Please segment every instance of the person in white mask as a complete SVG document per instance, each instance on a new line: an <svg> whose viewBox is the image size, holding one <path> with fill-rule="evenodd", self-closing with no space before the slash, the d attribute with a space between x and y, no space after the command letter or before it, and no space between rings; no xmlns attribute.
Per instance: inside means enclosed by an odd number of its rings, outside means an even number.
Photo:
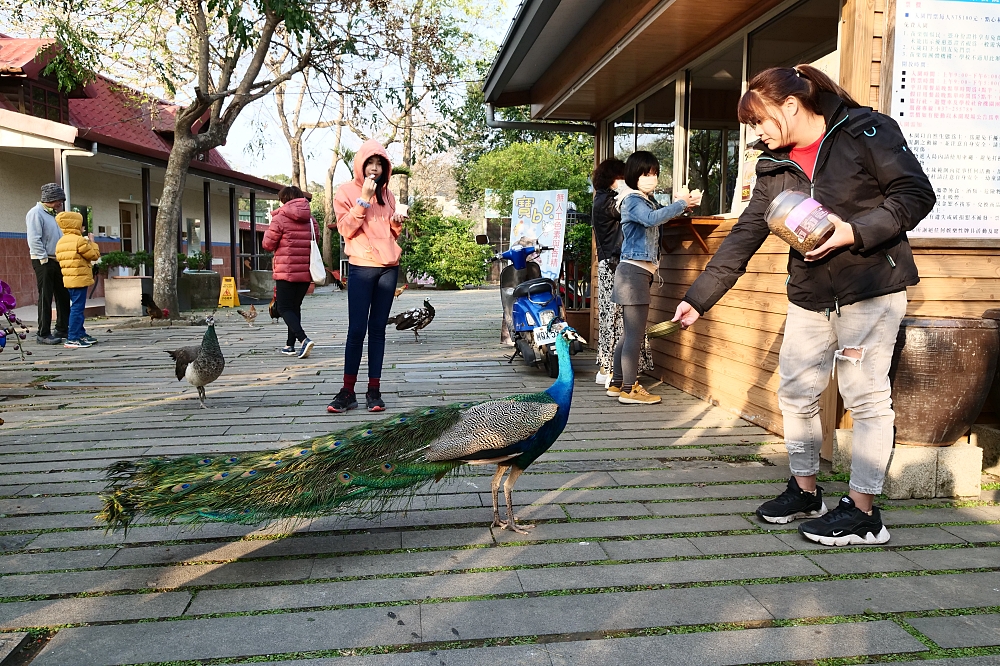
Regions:
<svg viewBox="0 0 1000 666"><path fill-rule="evenodd" d="M653 196L659 181L659 162L651 152L637 151L626 160L624 184L618 189L617 204L621 214L623 238L620 261L615 273L612 301L623 308L624 334L616 344L613 361L613 374L607 394L624 404L656 404L662 400L659 396L649 394L637 381L639 357L650 304L650 286L658 268L659 248L659 226L700 204L702 195L685 193L668 206L661 206Z"/></svg>

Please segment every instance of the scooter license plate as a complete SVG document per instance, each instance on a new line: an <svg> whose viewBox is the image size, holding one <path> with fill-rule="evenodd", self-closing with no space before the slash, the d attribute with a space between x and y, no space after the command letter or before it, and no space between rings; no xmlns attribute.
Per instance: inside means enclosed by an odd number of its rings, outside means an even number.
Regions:
<svg viewBox="0 0 1000 666"><path fill-rule="evenodd" d="M533 333L535 345L540 346L555 343L558 333L554 331L550 331L547 326L535 327Z"/></svg>

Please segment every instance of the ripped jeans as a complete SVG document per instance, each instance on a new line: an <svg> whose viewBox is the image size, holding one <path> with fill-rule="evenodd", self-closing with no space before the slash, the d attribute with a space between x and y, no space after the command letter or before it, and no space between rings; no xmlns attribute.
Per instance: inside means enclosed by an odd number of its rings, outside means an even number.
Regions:
<svg viewBox="0 0 1000 666"><path fill-rule="evenodd" d="M860 493L879 494L882 490L885 475L894 447L894 413L892 409L889 370L899 328L907 306L906 292L901 291L841 307L840 314L810 311L789 303L784 335L779 357L780 383L778 393L791 471L794 476L810 476L817 473L823 436L819 411L819 398L830 381L835 361L840 393L854 420L850 488Z"/></svg>

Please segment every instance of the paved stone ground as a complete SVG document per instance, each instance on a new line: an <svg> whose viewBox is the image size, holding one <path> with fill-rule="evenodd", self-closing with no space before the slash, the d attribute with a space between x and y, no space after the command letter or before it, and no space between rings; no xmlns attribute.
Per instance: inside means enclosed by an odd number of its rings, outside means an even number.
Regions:
<svg viewBox="0 0 1000 666"><path fill-rule="evenodd" d="M527 538L491 528L488 469L451 480L416 498L408 513L387 515L382 522L328 518L256 529L214 523L199 529L153 524L109 536L93 522L104 466L115 460L146 455L261 450L355 424L369 415L331 416L324 411L341 378L347 296L330 292L307 298L305 322L318 347L307 361L279 356L285 329L263 318L252 329L233 313L220 314L219 334L229 363L223 377L208 388L210 409L199 410L194 389L175 380L165 350L200 340L201 326L109 331L97 321L88 328L102 343L88 351L41 348L26 362L0 356L1 410L0 435L0 630L32 630L34 651L19 660L37 666L61 665L267 663L299 666L689 664L911 662L972 666L1000 663L1000 510L994 492L966 505L890 503L884 515L893 535L887 548L829 549L802 541L794 530L761 525L751 515L761 498L779 493L788 471L783 449L775 436L665 385L653 388L665 401L654 407L620 407L593 383L593 355L576 356L577 388L570 424L559 442L520 479L515 496L522 517L539 525ZM383 386L391 409L543 389L550 381L540 371L506 363L497 340L498 300L494 291L429 294L440 314L417 345L410 333L391 331ZM409 291L395 309L417 305L427 293ZM844 484L827 478L827 494L844 491Z"/></svg>

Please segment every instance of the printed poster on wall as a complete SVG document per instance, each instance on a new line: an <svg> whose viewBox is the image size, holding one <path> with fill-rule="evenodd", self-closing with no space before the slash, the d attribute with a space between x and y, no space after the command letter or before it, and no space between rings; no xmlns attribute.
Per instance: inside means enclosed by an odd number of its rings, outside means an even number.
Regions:
<svg viewBox="0 0 1000 666"><path fill-rule="evenodd" d="M899 124L911 149L920 161L935 190L938 202L930 214L909 235L915 237L956 238L1000 238L1000 0L897 0L891 115Z"/></svg>
<svg viewBox="0 0 1000 666"><path fill-rule="evenodd" d="M524 246L531 244L552 247L551 251L543 252L537 259L543 276L557 281L561 269L565 232L568 190L553 190L549 191L514 191L513 196L513 207L511 217L511 245L520 244Z"/></svg>

